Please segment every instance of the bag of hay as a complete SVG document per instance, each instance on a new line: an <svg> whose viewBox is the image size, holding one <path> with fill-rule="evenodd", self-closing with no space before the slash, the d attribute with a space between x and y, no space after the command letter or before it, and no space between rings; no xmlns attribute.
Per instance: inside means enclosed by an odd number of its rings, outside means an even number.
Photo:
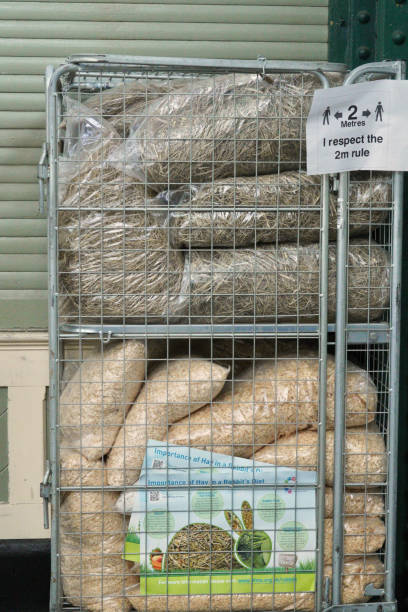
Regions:
<svg viewBox="0 0 408 612"><path fill-rule="evenodd" d="M185 87L178 88L145 107L146 117L135 122L125 143L110 156L111 160L139 179L145 181L158 192L171 186L175 186L191 182L206 182L230 176L251 176L299 168L299 160L306 160L305 133L306 118L310 108L314 90L322 85L315 75L283 74L264 78L260 75L228 74L202 79L188 80Z"/></svg>
<svg viewBox="0 0 408 612"><path fill-rule="evenodd" d="M277 359L263 360L245 370L232 383L227 383L223 390L213 402L180 420L169 428L168 443L205 449L224 454L248 457L263 444L268 444L283 436L288 436L299 430L317 426L318 418L319 364L318 353L307 353L297 355L285 354ZM347 422L349 426L361 425L374 419L377 401L376 389L367 372L349 363L346 382L346 400ZM334 358L328 355L327 397L327 427L334 427Z"/></svg>
<svg viewBox="0 0 408 612"><path fill-rule="evenodd" d="M148 438L160 439L166 434L168 426L210 402L221 392L230 369L198 357L179 357L155 366L150 373L146 382L135 402L128 413L123 426L119 431L107 460L108 481L110 485L132 485L138 478L145 454Z"/></svg>
<svg viewBox="0 0 408 612"><path fill-rule="evenodd" d="M108 536L102 539L98 545L87 544L79 539L73 539L69 536L61 535L60 566L64 602L88 612L127 612L133 607L125 595L131 587L135 588L139 581L138 577L133 570L131 564L122 559L123 535Z"/></svg>
<svg viewBox="0 0 408 612"><path fill-rule="evenodd" d="M95 111L76 100L66 97L64 114L60 129L63 140L63 151L58 160L58 180L59 188L58 193L60 206L71 206L74 188L80 189L80 185L86 185L87 179L95 184L97 175L103 173L104 182L109 183L112 179L113 174L119 176L118 171L110 166L106 162L112 150L118 146L119 136L117 131Z"/></svg>
<svg viewBox="0 0 408 612"><path fill-rule="evenodd" d="M127 340L105 345L88 357L84 361L61 393L59 404L60 445L62 452L77 451L90 461L99 459L109 451L130 406L136 397L145 378L145 342L134 340Z"/></svg>
<svg viewBox="0 0 408 612"><path fill-rule="evenodd" d="M361 516L345 517L343 522L344 536L343 536L345 560L351 560L359 555L363 551L367 555L381 549L385 541L386 532L384 522L378 517L367 516L364 514ZM327 565L332 563L333 519L329 518L325 519L324 534L324 561Z"/></svg>
<svg viewBox="0 0 408 612"><path fill-rule="evenodd" d="M94 117L87 107L71 101L67 110L70 114L66 120L65 154L59 161L60 198L59 237L60 302L65 297L61 313L64 318L77 317L108 317L121 318L134 316L141 318L155 313L163 317L178 306L184 262L181 252L170 248L166 215L152 210L151 192L138 181L115 168L107 162L108 152L112 147L116 147L119 136L113 128L103 120Z"/></svg>
<svg viewBox="0 0 408 612"><path fill-rule="evenodd" d="M355 427L346 429L345 446L345 485L349 484L365 486L375 484L381 485L386 480L387 458L383 435L374 423L370 423L367 427ZM274 444L269 444L258 451L253 456L254 460L279 465L292 466L304 470L316 470L318 454L318 435L316 431L307 430L298 432L280 440ZM326 485L333 486L334 430L328 430L326 434Z"/></svg>
<svg viewBox="0 0 408 612"><path fill-rule="evenodd" d="M115 504L119 494L108 491L82 491L70 493L66 496L60 508L60 551L62 584L65 601L90 612L116 612L120 610L129 610L130 606L124 595L127 588L136 585L139 581L138 577L132 569L132 565L122 559L124 537L127 531L128 521L115 511Z"/></svg>
<svg viewBox="0 0 408 612"><path fill-rule="evenodd" d="M309 323L318 322L319 308L320 245L313 243L305 246L287 243L278 245L261 245L254 249L191 250L186 255L186 266L181 291L182 297L189 300L189 315L194 323L253 322L255 317L257 321ZM348 264L348 318L350 322L366 322L380 319L389 303L390 262L389 254L372 240L356 239L350 241ZM328 316L330 323L336 320L336 243L331 243L329 247L329 275Z"/></svg>
<svg viewBox="0 0 408 612"><path fill-rule="evenodd" d="M172 92L177 88L187 84L187 78L173 78L169 75L162 78L152 78L140 76L136 79L130 79L126 82L122 82L87 98L85 104L91 113L96 113L110 123L122 137L127 137L132 124L145 115L145 107L158 98Z"/></svg>
<svg viewBox="0 0 408 612"><path fill-rule="evenodd" d="M369 517L373 517L377 516L382 518L385 516L384 495L380 488L377 490L357 491L349 489L344 492L344 514L349 517L363 515ZM333 489L330 487L326 487L325 494L325 518L333 518ZM117 508L123 508L124 502L123 494L121 494L116 505Z"/></svg>
<svg viewBox="0 0 408 612"><path fill-rule="evenodd" d="M304 172L297 171L253 177L226 178L199 185L184 186L177 190L164 192L158 195L158 200L167 203L170 207L171 238L174 243L186 247L242 247L257 243L292 242L306 243L319 241L321 220L321 179L317 176L309 176ZM353 174L350 189L349 235L368 234L386 219L391 199L391 182L382 174L367 173ZM330 192L329 237L335 241L337 234L337 193Z"/></svg>
<svg viewBox="0 0 408 612"><path fill-rule="evenodd" d="M158 212L146 211L120 210L64 213L60 221L60 279L66 292L75 300L77 313L83 317L93 317L99 321L101 316L123 320L135 319L140 320L175 316L185 307L180 295L184 266L182 251L171 248L166 218ZM138 202L143 206L142 192L133 191L134 205Z"/></svg>
<svg viewBox="0 0 408 612"><path fill-rule="evenodd" d="M61 487L74 487L93 486L102 487L107 484L106 470L103 460L97 459L90 460L78 452L62 449L60 453L60 460L59 483Z"/></svg>

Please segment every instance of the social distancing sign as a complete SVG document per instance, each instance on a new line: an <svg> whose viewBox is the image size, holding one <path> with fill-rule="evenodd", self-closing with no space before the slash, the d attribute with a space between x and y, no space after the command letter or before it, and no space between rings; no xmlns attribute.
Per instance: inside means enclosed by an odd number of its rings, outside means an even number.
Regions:
<svg viewBox="0 0 408 612"><path fill-rule="evenodd" d="M356 170L408 171L408 81L379 80L347 86L316 90L306 126L307 148L307 174L322 174Z"/></svg>

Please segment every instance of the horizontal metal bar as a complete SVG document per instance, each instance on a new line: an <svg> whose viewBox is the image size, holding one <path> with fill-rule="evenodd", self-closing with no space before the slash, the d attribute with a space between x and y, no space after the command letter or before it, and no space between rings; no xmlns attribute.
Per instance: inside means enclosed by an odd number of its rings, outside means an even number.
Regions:
<svg viewBox="0 0 408 612"><path fill-rule="evenodd" d="M286 483L277 483L273 484L269 483L231 484L215 484L211 485L191 484L163 485L150 485L140 484L117 486L105 486L101 487L95 486L64 486L58 487L58 491L63 492L98 491L106 491L119 492L127 490L135 491L139 490L143 491L152 490L180 490L203 489L207 490L218 489L223 490L228 489L235 490L239 488L260 489L266 488L269 489L285 489L290 488L294 490L306 488L307 489L317 489L319 483L297 483L291 486ZM271 464L271 468L277 467ZM167 469L163 469L164 475Z"/></svg>
<svg viewBox="0 0 408 612"><path fill-rule="evenodd" d="M102 54L74 54L69 57L67 61L72 64L80 65L82 69L95 69L96 63L99 70L112 70L112 65L125 70L140 69L155 69L189 71L193 71L232 72L255 72L259 73L288 72L346 72L347 68L345 64L325 62L291 61L286 60L274 61L269 61L262 58L258 60L235 60L187 58L140 56L134 56Z"/></svg>
<svg viewBox="0 0 408 612"><path fill-rule="evenodd" d="M324 612L397 612L397 602L368 602L370 603L352 604L342 604L333 606L325 609Z"/></svg>
<svg viewBox="0 0 408 612"><path fill-rule="evenodd" d="M160 324L138 325L127 324L123 325L114 324L90 325L63 324L60 328L60 339L68 339L80 336L96 337L103 338L109 335L109 339L151 337L155 338L172 337L243 337L252 338L256 337L307 338L319 338L319 324L237 324L233 325L219 324L210 325L204 324L174 324L164 325ZM347 325L347 338L349 344L386 344L389 340L389 327L387 323L380 323L364 324L357 323ZM335 324L328 324L328 333L335 333Z"/></svg>

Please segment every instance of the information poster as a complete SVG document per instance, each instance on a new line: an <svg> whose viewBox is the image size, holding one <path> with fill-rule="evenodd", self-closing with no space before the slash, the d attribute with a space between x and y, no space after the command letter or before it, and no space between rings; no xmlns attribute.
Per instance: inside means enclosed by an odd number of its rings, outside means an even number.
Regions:
<svg viewBox="0 0 408 612"><path fill-rule="evenodd" d="M275 466L179 446L166 446L150 439L139 484L147 488L140 488L133 497L132 513L125 545L125 558L141 565L141 594L183 594L312 592L315 588L316 554L316 473Z"/></svg>
<svg viewBox="0 0 408 612"><path fill-rule="evenodd" d="M316 90L306 125L307 155L307 173L311 175L333 173L356 170L408 171L408 81L379 80L347 86Z"/></svg>

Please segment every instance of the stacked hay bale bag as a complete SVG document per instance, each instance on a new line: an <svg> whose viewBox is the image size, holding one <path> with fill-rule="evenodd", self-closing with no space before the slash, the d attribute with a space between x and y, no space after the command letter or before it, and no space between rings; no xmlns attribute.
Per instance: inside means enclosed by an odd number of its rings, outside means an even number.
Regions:
<svg viewBox="0 0 408 612"><path fill-rule="evenodd" d="M137 81L80 102L67 99L64 150L60 163L59 265L62 321L168 323L317 322L319 314L320 222L320 178L305 175L305 122L314 90L320 86L317 76L286 74L271 76L228 74L219 76ZM123 547L136 494L132 487L141 475L148 439L306 471L317 471L317 431L319 420L319 354L316 346L299 342L251 341L176 343L126 339L99 345L77 356L77 367L63 385L60 400L60 486L74 489L61 495L60 529L63 600L89 612L141 610L154 611L313 610L314 593L270 593L195 595L147 595L140 593L140 567L123 558ZM365 602L365 585L382 586L384 568L378 555L385 539L383 499L380 486L386 474L386 455L383 437L376 424L378 394L373 380L366 370L349 361L346 378L346 481L355 486L345 491L343 603ZM348 316L350 321L367 322L380 319L389 304L389 256L368 233L385 221L391 186L385 174L355 174L351 190ZM333 504L334 358L329 354L327 375L326 504L324 561L326 576L331 576L331 544ZM336 320L336 194L330 193L329 321ZM188 551L195 536L187 532ZM207 542L211 554L212 534Z"/></svg>

